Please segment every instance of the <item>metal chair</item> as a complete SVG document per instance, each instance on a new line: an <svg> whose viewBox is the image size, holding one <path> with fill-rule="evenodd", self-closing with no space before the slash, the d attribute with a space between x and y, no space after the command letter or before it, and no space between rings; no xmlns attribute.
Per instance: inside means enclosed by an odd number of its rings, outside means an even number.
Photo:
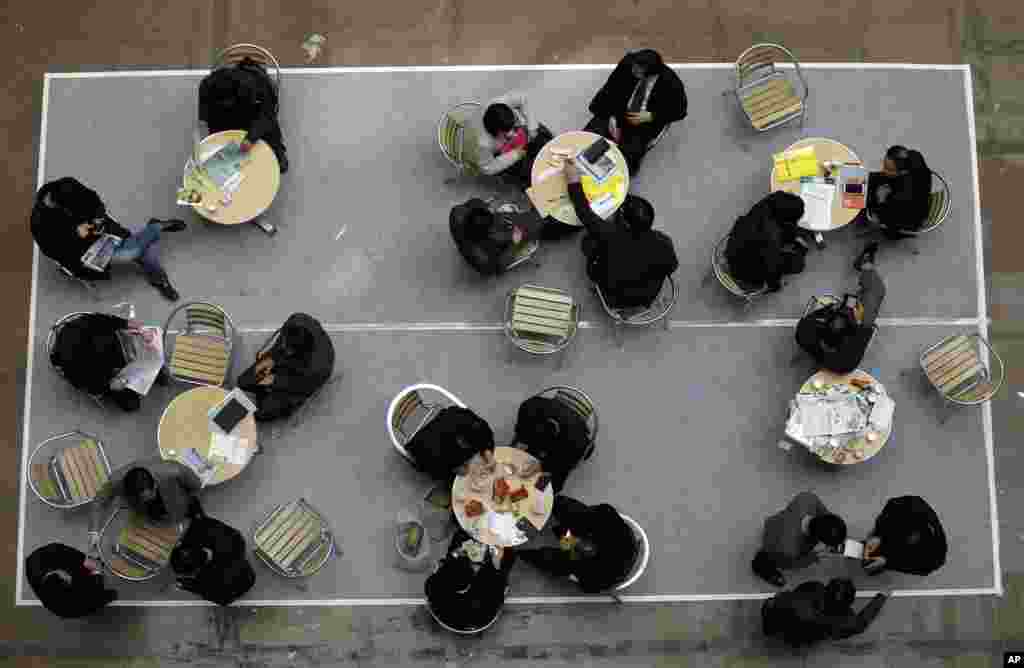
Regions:
<svg viewBox="0 0 1024 668"><path fill-rule="evenodd" d="M69 269L56 260L52 261L61 275L71 281L78 284L86 289L94 297L96 297L98 293L98 286L92 281L77 276Z"/></svg>
<svg viewBox="0 0 1024 668"><path fill-rule="evenodd" d="M553 354L566 348L577 333L580 308L571 295L563 291L530 284L526 284L508 292L506 303L504 329L511 342L524 351L539 355Z"/></svg>
<svg viewBox="0 0 1024 668"><path fill-rule="evenodd" d="M772 129L799 118L802 126L806 112L806 102L809 95L809 89L802 73L799 62L791 51L779 44L761 43L750 47L739 56L735 65L736 84L735 95L743 111L753 128L761 132ZM794 66L795 77L791 77L776 68L776 61L787 61ZM798 81L802 92L795 90Z"/></svg>
<svg viewBox="0 0 1024 668"><path fill-rule="evenodd" d="M767 293L768 289L767 285L757 286L743 282L731 276L729 272L728 263L725 253L730 235L726 234L715 246L712 257L712 272L721 285L732 294L744 300L746 310L751 307L755 299Z"/></svg>
<svg viewBox="0 0 1024 668"><path fill-rule="evenodd" d="M899 229L900 234L914 237L922 235L939 227L947 218L951 210L951 192L948 182L940 175L932 170L933 178L929 212L921 227L915 230L911 229Z"/></svg>
<svg viewBox="0 0 1024 668"><path fill-rule="evenodd" d="M73 312L62 317L50 328L46 342L46 354L51 367L57 374L66 379L63 369L54 362L53 358L53 354L57 339L63 326L77 319L88 316L93 315L93 312ZM100 406L104 407L103 394L86 394Z"/></svg>
<svg viewBox="0 0 1024 668"><path fill-rule="evenodd" d="M598 284L594 283L593 287L605 311L613 321L621 346L622 342L621 329L628 326L649 326L661 321L667 330L669 323L668 316L677 301L677 287L673 278L670 274L663 282L661 290L651 304L647 307L616 309L611 307L607 302Z"/></svg>
<svg viewBox="0 0 1024 668"><path fill-rule="evenodd" d="M596 445L596 439L599 429L599 417L594 402L585 392L577 388L569 386L551 386L539 392L535 396L560 401L583 419L588 428L589 444L587 449L583 456L583 460L588 460L593 455Z"/></svg>
<svg viewBox="0 0 1024 668"><path fill-rule="evenodd" d="M278 505L254 528L252 539L255 555L274 573L286 578L295 578L312 576L323 568L336 550L336 543L328 522L319 511L302 497L290 503Z"/></svg>
<svg viewBox="0 0 1024 668"><path fill-rule="evenodd" d="M999 390L1005 378L1004 363L999 355L986 340L977 334L950 335L925 349L920 356L921 367L930 384L938 391L944 401L955 406L977 406L989 401ZM993 374L990 365L993 360L997 372ZM986 353L989 359L988 364L985 359Z"/></svg>
<svg viewBox="0 0 1024 668"><path fill-rule="evenodd" d="M268 49L254 44L240 43L226 48L219 53L215 60L214 69L236 65L247 57L261 65L269 74L276 90L280 93L281 79L281 70L279 62Z"/></svg>
<svg viewBox="0 0 1024 668"><path fill-rule="evenodd" d="M476 132L472 122L482 107L481 102L467 101L454 106L443 114L439 120L437 128L437 137L439 146L444 156L461 172L471 176L479 174L475 159L475 153L477 146Z"/></svg>
<svg viewBox="0 0 1024 668"><path fill-rule="evenodd" d="M428 599L425 604L426 608L433 619L445 630L455 634L466 636L480 634L492 627L497 622L501 615L503 608L499 608L492 619L479 627L471 629L460 629L450 626L440 619L436 612L432 608ZM440 561L434 564L433 574L437 572L441 565ZM506 598L511 587L506 586L505 591Z"/></svg>
<svg viewBox="0 0 1024 668"><path fill-rule="evenodd" d="M623 604L620 593L635 583L644 573L648 564L650 555L650 544L646 533L640 525L629 516L619 513L623 521L630 526L634 535L638 551L637 557L630 571L623 581L613 587L608 593L617 604ZM569 579L574 582L579 582L575 575L570 575Z"/></svg>
<svg viewBox="0 0 1024 668"><path fill-rule="evenodd" d="M437 385L426 383L418 383L402 389L389 405L387 413L387 430L397 452L415 467L415 462L405 447L420 430L444 408L450 405L466 409L465 404L449 391ZM447 403L430 403L423 398L423 391L431 391L441 395Z"/></svg>
<svg viewBox="0 0 1024 668"><path fill-rule="evenodd" d="M226 380L231 364L235 327L227 313L220 306L210 303L197 301L183 304L174 309L164 325L164 352L169 351L167 368L171 377L182 382L199 385L222 386ZM183 312L185 317L184 327L179 330L172 330L176 316ZM172 331L176 332L173 337L173 347L169 347Z"/></svg>
<svg viewBox="0 0 1024 668"><path fill-rule="evenodd" d="M60 509L70 509L82 506L92 501L101 487L107 482L112 470L101 441L94 436L77 430L47 438L35 448L29 458L29 486L38 499L50 507Z"/></svg>
<svg viewBox="0 0 1024 668"><path fill-rule="evenodd" d="M169 563L171 554L184 532L185 526L157 527L148 525L143 518L127 507L119 507L107 520L100 533L100 559L112 575L126 581L135 582L148 581L160 575ZM116 532L110 529L116 527Z"/></svg>

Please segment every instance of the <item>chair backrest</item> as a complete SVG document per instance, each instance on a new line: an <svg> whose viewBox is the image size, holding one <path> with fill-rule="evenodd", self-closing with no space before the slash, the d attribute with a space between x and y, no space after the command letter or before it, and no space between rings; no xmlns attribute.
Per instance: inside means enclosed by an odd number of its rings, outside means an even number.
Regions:
<svg viewBox="0 0 1024 668"><path fill-rule="evenodd" d="M729 269L728 260L725 254L730 235L726 234L716 245L713 251L712 262L713 273L722 286L726 288L729 292L748 301L767 293L767 284L759 287L742 282L732 276Z"/></svg>
<svg viewBox="0 0 1024 668"><path fill-rule="evenodd" d="M304 577L314 574L324 566L334 551L334 540L328 524L319 511L303 498L278 506L254 529L253 540L255 554L275 573L288 578Z"/></svg>
<svg viewBox="0 0 1024 668"><path fill-rule="evenodd" d="M933 230L941 225L947 218L951 210L951 192L948 182L936 172L932 171L933 181L933 188L930 197L930 206L928 215L923 225L914 233L921 234Z"/></svg>
<svg viewBox="0 0 1024 668"><path fill-rule="evenodd" d="M737 59L735 66L736 88L741 88L753 82L769 77L778 73L776 63L783 61L793 64L796 75L804 87L802 99L806 99L808 91L797 59L791 51L780 44L768 43L759 43L747 48Z"/></svg>
<svg viewBox="0 0 1024 668"><path fill-rule="evenodd" d="M192 384L220 386L225 382L230 368L235 328L229 316L220 306L205 302L190 302L177 307L173 310L164 327L164 350L171 350L168 365L169 374L174 379ZM183 329L176 331L172 328L179 313L184 313ZM173 340L174 345L170 346L171 332L175 332Z"/></svg>
<svg viewBox="0 0 1024 668"><path fill-rule="evenodd" d="M94 499L98 491L109 479L111 468L101 441L94 436L78 431L74 431L47 438L36 447L29 459L30 473L28 477L30 488L42 502L53 508L68 509L85 505Z"/></svg>
<svg viewBox="0 0 1024 668"><path fill-rule="evenodd" d="M405 447L414 436L421 429L443 408L448 405L466 408L465 404L452 393L437 385L426 383L418 383L402 389L390 402L387 413L387 430L396 450L408 461L413 461ZM431 391L441 395L447 403L430 403L425 400L422 392Z"/></svg>
<svg viewBox="0 0 1024 668"><path fill-rule="evenodd" d="M951 335L927 348L921 355L921 365L928 380L942 396L952 403L965 406L978 405L989 400L998 392L1005 378L1005 369L1002 359L986 340L977 334ZM994 364L995 374L988 364ZM985 356L990 361L986 365Z"/></svg>
<svg viewBox="0 0 1024 668"><path fill-rule="evenodd" d="M593 286L606 313L616 322L620 324L634 326L647 326L658 322L667 317L677 301L677 287L673 277L669 274L663 282L661 290L649 307L632 309L614 309L609 305L598 284L594 282Z"/></svg>
<svg viewBox="0 0 1024 668"><path fill-rule="evenodd" d="M482 104L475 101L467 101L459 104L446 111L441 117L438 124L438 144L446 158L456 167L469 173L476 173L476 147L477 138L472 124L473 119L480 111Z"/></svg>
<svg viewBox="0 0 1024 668"><path fill-rule="evenodd" d="M635 520L628 516L620 513L620 517L630 526L636 539L639 552L637 559L629 576L613 588L616 592L621 591L633 585L644 573L648 564L650 556L650 546L648 537L646 533L643 529Z"/></svg>
<svg viewBox="0 0 1024 668"><path fill-rule="evenodd" d="M505 328L506 334L517 347L535 354L551 354L564 349L576 334L579 315L579 306L571 295L563 291L530 284L526 284L509 292L506 301Z"/></svg>
<svg viewBox="0 0 1024 668"><path fill-rule="evenodd" d="M267 70L276 89L280 92L281 78L281 70L279 62L268 49L254 44L240 43L226 48L219 53L215 60L214 68L233 66L239 63L247 57L261 65Z"/></svg>
<svg viewBox="0 0 1024 668"><path fill-rule="evenodd" d="M494 625L500 617L502 610L500 607L494 617L487 623L477 628L468 630L455 628L448 625L438 616L431 606L429 600L426 603L427 609L433 619L445 630L458 635L474 635L482 633Z"/></svg>
<svg viewBox="0 0 1024 668"><path fill-rule="evenodd" d="M588 394L581 389L569 386L551 386L539 392L536 396L559 401L583 419L587 426L590 445L584 455L584 459L588 459L593 451L599 429L599 419L595 404Z"/></svg>

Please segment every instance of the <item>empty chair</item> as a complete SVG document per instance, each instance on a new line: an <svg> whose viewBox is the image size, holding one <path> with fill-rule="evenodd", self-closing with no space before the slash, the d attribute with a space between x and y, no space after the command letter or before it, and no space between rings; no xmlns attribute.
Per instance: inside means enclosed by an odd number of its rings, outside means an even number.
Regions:
<svg viewBox="0 0 1024 668"><path fill-rule="evenodd" d="M752 46L742 53L735 64L736 85L734 92L746 117L757 131L766 131L797 119L803 124L809 90L797 60L791 51L778 44L762 43ZM775 67L780 60L793 64L795 76L791 76Z"/></svg>
<svg viewBox="0 0 1024 668"><path fill-rule="evenodd" d="M454 106L443 114L439 120L437 130L439 147L446 158L460 171L469 175L475 175L480 172L476 165L477 139L473 121L479 114L482 106L480 102L472 101L467 101Z"/></svg>
<svg viewBox="0 0 1024 668"><path fill-rule="evenodd" d="M576 334L579 320L579 306L570 294L560 290L527 284L509 292L506 300L505 323L505 332L512 343L524 351L540 355L556 353L567 347Z"/></svg>
<svg viewBox="0 0 1024 668"><path fill-rule="evenodd" d="M273 572L283 577L294 578L311 576L323 568L335 551L335 540L329 524L320 512L302 497L290 503L276 506L254 530L253 541L256 556Z"/></svg>
<svg viewBox="0 0 1024 668"><path fill-rule="evenodd" d="M727 233L715 246L712 257L712 271L715 277L722 286L732 294L744 300L745 306L749 309L755 299L767 293L768 289L767 285L758 286L743 282L733 277L730 272L725 252L730 237Z"/></svg>
<svg viewBox="0 0 1024 668"><path fill-rule="evenodd" d="M230 368L235 328L228 314L218 305L198 301L184 304L174 309L164 326L164 350L168 360L168 370L171 377L182 382L200 385L223 386Z"/></svg>
<svg viewBox="0 0 1024 668"><path fill-rule="evenodd" d="M947 337L923 351L920 358L921 367L930 383L948 403L957 406L975 406L990 400L999 390L1005 378L1004 364L1001 358L985 339L977 334L960 334Z"/></svg>
<svg viewBox="0 0 1024 668"><path fill-rule="evenodd" d="M77 430L47 438L34 449L29 459L29 485L35 495L46 504L54 508L67 509L74 508L87 504L95 498L98 491L110 478L111 468L101 441L93 436Z"/></svg>
<svg viewBox="0 0 1024 668"><path fill-rule="evenodd" d="M112 514L103 527L100 537L100 555L112 574L123 580L138 582L149 580L159 576L169 563L171 553L180 538L183 529L182 525L154 526L132 510L122 507Z"/></svg>

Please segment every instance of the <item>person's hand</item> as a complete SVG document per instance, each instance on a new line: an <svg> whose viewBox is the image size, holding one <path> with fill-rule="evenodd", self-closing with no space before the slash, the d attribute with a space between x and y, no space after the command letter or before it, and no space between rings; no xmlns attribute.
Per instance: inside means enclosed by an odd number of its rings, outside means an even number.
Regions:
<svg viewBox="0 0 1024 668"><path fill-rule="evenodd" d="M579 183L579 173L575 163L575 159L571 158L567 158L564 163L564 173L568 183Z"/></svg>
<svg viewBox="0 0 1024 668"><path fill-rule="evenodd" d="M143 331L144 324L141 320L133 319L129 319L127 325L127 331L134 333L139 333Z"/></svg>
<svg viewBox="0 0 1024 668"><path fill-rule="evenodd" d="M885 557L874 557L865 560L862 564L865 572L870 573L878 572L883 568L886 562Z"/></svg>
<svg viewBox="0 0 1024 668"><path fill-rule="evenodd" d="M273 383L274 377L272 373L268 373L259 380L257 384L264 385L269 385Z"/></svg>
<svg viewBox="0 0 1024 668"><path fill-rule="evenodd" d="M82 239L87 239L94 235L97 227L91 222L86 222L78 225L76 229L78 236Z"/></svg>
<svg viewBox="0 0 1024 668"><path fill-rule="evenodd" d="M653 120L653 116L652 112L646 111L640 111L636 112L627 112L625 115L627 123L635 126L651 122Z"/></svg>
<svg viewBox="0 0 1024 668"><path fill-rule="evenodd" d="M97 560L90 558L88 558L83 561L83 566L94 575L100 574L100 566Z"/></svg>
<svg viewBox="0 0 1024 668"><path fill-rule="evenodd" d="M524 239L524 234L522 228L518 226L513 226L512 239L514 244L519 244Z"/></svg>
<svg viewBox="0 0 1024 668"><path fill-rule="evenodd" d="M869 559L875 556L880 547L880 539L877 537L871 537L866 540L864 548L864 557Z"/></svg>

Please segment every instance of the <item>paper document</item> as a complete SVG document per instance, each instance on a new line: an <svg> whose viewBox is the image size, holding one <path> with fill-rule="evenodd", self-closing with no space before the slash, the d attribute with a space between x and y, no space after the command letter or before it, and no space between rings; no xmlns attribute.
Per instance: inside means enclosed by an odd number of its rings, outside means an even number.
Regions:
<svg viewBox="0 0 1024 668"><path fill-rule="evenodd" d="M847 539L846 538L842 555L845 557L857 559L863 559L865 544L853 539Z"/></svg>
<svg viewBox="0 0 1024 668"><path fill-rule="evenodd" d="M841 398L837 400L829 400L814 396L798 395L797 399L801 431L805 437L831 436L862 431L866 425L866 418L855 397Z"/></svg>
<svg viewBox="0 0 1024 668"><path fill-rule="evenodd" d="M118 374L118 379L122 381L126 387L143 396L147 395L165 362L161 327L144 327L143 331L150 338L150 342L146 343L144 335L125 332L119 332L119 336L129 362Z"/></svg>
<svg viewBox="0 0 1024 668"><path fill-rule="evenodd" d="M492 511L487 514L487 525L490 530L505 540L510 541L516 539L520 533L516 526L516 517L511 513L498 514Z"/></svg>
<svg viewBox="0 0 1024 668"><path fill-rule="evenodd" d="M826 183L802 183L799 193L805 204L805 214L798 224L807 229L821 231L826 231L832 229L832 213L835 194L835 185Z"/></svg>
<svg viewBox="0 0 1024 668"><path fill-rule="evenodd" d="M86 250L81 259L82 264L87 267L96 271L104 272L111 260L115 252L123 242L121 238L108 234L103 234Z"/></svg>
<svg viewBox="0 0 1024 668"><path fill-rule="evenodd" d="M887 395L881 395L876 400L872 408L870 419L870 423L879 431L886 432L891 426L895 405L893 400Z"/></svg>
<svg viewBox="0 0 1024 668"><path fill-rule="evenodd" d="M817 176L819 168L818 160L813 145L789 152L783 152L773 155L775 174L777 181L794 181L806 176Z"/></svg>
<svg viewBox="0 0 1024 668"><path fill-rule="evenodd" d="M219 461L240 466L244 466L249 459L248 440L237 436L226 435L213 432L211 438L209 456L209 461Z"/></svg>

